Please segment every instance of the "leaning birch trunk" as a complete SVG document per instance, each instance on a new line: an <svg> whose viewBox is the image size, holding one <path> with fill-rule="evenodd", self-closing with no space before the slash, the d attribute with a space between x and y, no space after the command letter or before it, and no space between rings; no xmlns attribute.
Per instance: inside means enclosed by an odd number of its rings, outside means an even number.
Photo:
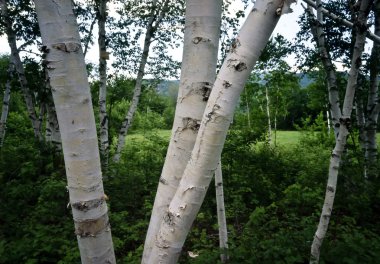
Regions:
<svg viewBox="0 0 380 264"><path fill-rule="evenodd" d="M100 152L103 172L107 171L108 163L109 146L108 123L108 119L106 103L107 91L107 64L108 54L106 48L106 31L105 27L107 14L106 12L107 6L107 0L100 0L98 6L98 34L99 56L99 74L100 78L99 97L99 115L100 131L99 135L100 139Z"/></svg>
<svg viewBox="0 0 380 264"><path fill-rule="evenodd" d="M380 68L379 64L380 56L380 44L374 43L371 54L370 65L370 87L368 96L367 107L367 112L368 114L365 127L366 135L366 146L365 159L368 166L368 177L377 176L376 166L375 166L377 158L377 144L376 137L377 123L380 109L378 99L378 94L379 78ZM375 18L375 34L380 36L380 1L376 1L374 8Z"/></svg>
<svg viewBox="0 0 380 264"><path fill-rule="evenodd" d="M336 143L330 159L329 173L324 203L319 223L311 248L311 254L310 263L319 263L320 248L325 237L332 211L336 190L337 179L341 160L346 144L346 140L349 133L348 129L350 125L351 119L350 119L353 106L354 96L356 87L359 68L361 64L361 56L364 48L367 25L367 17L373 0L363 0L361 4L356 25L357 25L357 30L355 44L351 62L351 68L349 74L342 112L342 116L339 121L339 134L336 140Z"/></svg>
<svg viewBox="0 0 380 264"><path fill-rule="evenodd" d="M115 162L119 162L121 156L121 152L124 147L125 143L125 139L127 135L129 129L132 123L134 115L137 109L141 93L142 83L145 72L145 68L147 61L149 53L150 46L153 38L162 19L165 14L167 6L169 1L167 0L165 1L162 9L158 18L155 13L155 9L157 5L157 0L154 0L152 4L152 9L151 14L146 31L142 55L139 67L133 94L132 101L126 116L122 124L121 128L119 132L118 141L116 151L113 159Z"/></svg>
<svg viewBox="0 0 380 264"><path fill-rule="evenodd" d="M318 47L320 59L321 59L324 70L327 76L327 83L329 103L332 123L334 131L335 138L337 138L339 130L339 120L341 116L340 104L339 99L339 93L336 76L335 67L332 62L331 58L326 46L326 41L324 32L322 27L323 23L322 5L320 1L317 1L317 20L314 15L312 7L308 4L308 12L312 19L311 27L311 31L316 42Z"/></svg>
<svg viewBox="0 0 380 264"><path fill-rule="evenodd" d="M222 0L186 0L186 14L184 43L180 82L175 116L170 141L160 179L155 199L149 226L145 242L142 264L153 263L148 261L152 249L154 245L159 227L163 217L175 193L182 175L189 160L195 141L204 110L212 87L212 83L215 81L222 8Z"/></svg>
<svg viewBox="0 0 380 264"><path fill-rule="evenodd" d="M106 203L107 196L104 194L95 121L86 69L77 25L73 11L72 2L68 0L58 2L54 0L35 0L36 10L46 57L45 61L49 74L52 91L62 138L62 142L67 178L67 184L75 227L82 263L115 263L115 259Z"/></svg>
<svg viewBox="0 0 380 264"><path fill-rule="evenodd" d="M2 108L0 123L0 148L4 147L3 146L6 130L6 124L9 111L9 106L11 91L11 81L13 77L13 71L14 66L12 61L10 61L9 64L8 70L7 81L5 85Z"/></svg>
<svg viewBox="0 0 380 264"><path fill-rule="evenodd" d="M8 38L8 42L11 52L11 58L15 66L16 71L20 84L21 89L24 99L29 117L31 121L34 132L34 136L39 140L42 140L42 136L40 128L41 126L35 110L33 99L28 83L27 79L26 79L24 67L22 63L16 41L16 35L12 28L12 23L8 13L7 4L7 0L0 0L1 15L5 24L6 32Z"/></svg>
<svg viewBox="0 0 380 264"><path fill-rule="evenodd" d="M176 192L168 208L164 214L148 263L176 263L181 251L187 235L203 201L214 172L217 167L225 140L228 128L232 119L233 113L240 95L257 59L264 48L282 13L289 11L289 4L293 1L274 0L270 2L262 0L258 0L246 20L230 50L221 68L210 95L201 123L192 153Z"/></svg>
<svg viewBox="0 0 380 264"><path fill-rule="evenodd" d="M227 226L225 212L224 197L222 172L221 159L220 160L220 161L215 172L215 182L216 194L217 212L219 232L219 240L220 254L221 262L223 263L227 263L229 258L228 251L228 239Z"/></svg>

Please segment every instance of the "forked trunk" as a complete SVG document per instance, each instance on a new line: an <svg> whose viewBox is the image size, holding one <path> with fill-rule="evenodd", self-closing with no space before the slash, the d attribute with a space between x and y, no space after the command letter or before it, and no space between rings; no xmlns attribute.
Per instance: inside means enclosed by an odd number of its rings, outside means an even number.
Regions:
<svg viewBox="0 0 380 264"><path fill-rule="evenodd" d="M159 182L145 243L142 263L155 263L148 261L152 249L156 240L158 230L164 216L175 193L193 148L204 110L214 81L215 81L222 6L222 0L211 0L207 1L199 0L186 0L186 14L184 44L181 72L181 76L174 122L172 130L171 137L165 161Z"/></svg>
<svg viewBox="0 0 380 264"><path fill-rule="evenodd" d="M353 105L355 90L357 85L358 73L361 62L361 57L364 47L366 35L367 21L367 17L373 0L362 0L356 25L357 25L355 44L351 62L351 68L349 74L342 112L342 116L339 121L339 131L335 146L330 159L330 162L328 178L324 203L319 223L311 248L311 254L310 263L319 263L320 248L327 231L333 207L336 190L336 186L341 159L346 145L346 141L349 134L348 129L351 123L351 114Z"/></svg>
<svg viewBox="0 0 380 264"><path fill-rule="evenodd" d="M95 121L92 104L90 91L77 23L73 11L72 2L68 0L57 1L53 0L35 0L36 9L43 43L42 49L47 53L45 61L48 70L53 96L62 137L62 142L67 178L67 184L75 227L82 263L115 263L115 259L106 203L107 196L104 194Z"/></svg>
<svg viewBox="0 0 380 264"><path fill-rule="evenodd" d="M232 119L233 113L241 93L254 65L265 46L282 13L288 11L290 1L276 0L270 1L258 0L249 15L232 46L220 70L206 107L192 153L176 192L168 208L164 214L148 263L176 263L187 235L203 201L213 175L219 161L229 125Z"/></svg>

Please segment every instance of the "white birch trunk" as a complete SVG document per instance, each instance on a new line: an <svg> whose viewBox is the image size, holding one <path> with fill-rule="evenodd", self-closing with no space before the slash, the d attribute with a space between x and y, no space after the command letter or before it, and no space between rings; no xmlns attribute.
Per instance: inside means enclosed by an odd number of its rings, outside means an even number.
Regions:
<svg viewBox="0 0 380 264"><path fill-rule="evenodd" d="M328 109L326 112L327 123L328 131L329 136L331 132L331 126L330 117L330 113Z"/></svg>
<svg viewBox="0 0 380 264"><path fill-rule="evenodd" d="M28 82L26 78L24 69L17 46L16 39L16 35L12 28L12 24L11 20L8 15L7 2L6 0L0 0L0 5L1 13L3 20L5 24L6 32L8 38L8 42L11 52L11 60L13 61L20 84L21 89L24 99L29 117L31 121L35 136L38 140L42 140L42 136L40 128L41 126L35 110L33 99L31 92L30 93Z"/></svg>
<svg viewBox="0 0 380 264"><path fill-rule="evenodd" d="M263 0L258 0L255 4L233 45L220 70L206 107L192 153L176 192L168 208L164 214L148 263L176 263L187 235L203 201L211 180L220 158L228 128L232 119L233 113L241 93L255 63L265 46L283 11L288 11L290 1L277 0L268 2Z"/></svg>
<svg viewBox="0 0 380 264"><path fill-rule="evenodd" d="M71 0L35 0L36 9L43 43L43 48L46 52L46 63L51 83L54 102L57 111L57 115L62 137L62 142L67 178L67 184L75 227L82 263L115 263L115 259L108 216L108 211L103 187L95 120L93 112L90 90L83 56L78 28L73 11Z"/></svg>
<svg viewBox="0 0 380 264"><path fill-rule="evenodd" d="M320 248L327 231L329 222L331 216L336 190L337 179L341 160L345 147L347 138L349 133L348 128L350 125L351 119L350 119L352 110L355 91L357 84L358 71L361 64L361 56L364 48L366 32L361 29L367 29L367 18L371 4L372 4L373 0L362 0L357 22L357 30L355 44L351 64L342 112L343 114L339 121L339 132L334 149L331 156L325 198L319 223L311 248L311 254L310 263L319 263Z"/></svg>
<svg viewBox="0 0 380 264"><path fill-rule="evenodd" d="M13 77L14 66L12 61L9 62L8 70L7 83L6 81L5 88L3 98L2 110L1 114L0 125L0 148L4 147L3 146L6 130L6 124L9 111L9 106L11 91L11 81Z"/></svg>
<svg viewBox="0 0 380 264"><path fill-rule="evenodd" d="M268 125L268 143L271 143L272 137L271 119L270 114L270 99L267 85L265 88L266 100L266 109Z"/></svg>
<svg viewBox="0 0 380 264"><path fill-rule="evenodd" d="M106 31L105 27L107 15L106 11L107 7L107 0L100 0L98 6L98 34L99 56L99 74L100 78L99 97L99 115L100 131L99 135L100 139L100 151L103 171L106 171L108 166L109 146L108 123L108 119L106 102L107 92L107 64L108 54L106 48Z"/></svg>
<svg viewBox="0 0 380 264"><path fill-rule="evenodd" d="M150 253L154 245L159 227L163 217L175 193L182 175L189 160L195 141L204 110L212 87L212 83L215 81L218 49L220 30L222 6L222 0L211 0L207 1L199 0L186 0L186 15L183 56L182 60L181 75L176 110L169 146L159 182L145 243L142 263L153 263L148 261Z"/></svg>
<svg viewBox="0 0 380 264"><path fill-rule="evenodd" d="M227 225L225 213L224 197L222 172L221 159L220 160L220 161L215 172L215 182L216 194L217 212L219 232L219 240L220 254L221 262L223 263L227 263L229 258L228 251L228 238Z"/></svg>
<svg viewBox="0 0 380 264"><path fill-rule="evenodd" d="M331 58L326 46L325 35L322 28L323 22L322 5L320 1L317 1L317 20L313 14L313 11L310 5L308 5L308 11L313 21L311 26L311 30L318 47L320 57L325 71L327 76L327 81L329 104L329 109L330 107L332 126L333 124L335 138L337 138L339 130L339 120L341 116L340 104L339 99L339 92L338 88L336 75L335 68L331 60Z"/></svg>
<svg viewBox="0 0 380 264"><path fill-rule="evenodd" d="M363 152L363 154L366 150L366 147L367 137L365 129L365 115L363 107L363 99L358 97L362 97L360 96L357 93L356 98L356 102L355 106L356 118L359 134L359 142L361 149Z"/></svg>
<svg viewBox="0 0 380 264"><path fill-rule="evenodd" d="M374 43L371 54L370 77L370 87L368 96L367 107L367 116L365 128L366 134L366 149L365 156L366 162L368 166L369 171L369 177L377 175L377 171L372 170L376 167L372 165L374 165L377 159L377 143L376 136L377 124L380 108L378 100L379 99L378 95L379 77L380 68L379 64L380 56L380 44ZM375 34L378 35L380 34L380 1L376 1L374 8L375 18Z"/></svg>
<svg viewBox="0 0 380 264"><path fill-rule="evenodd" d="M161 21L167 10L168 0L165 1L159 15L155 14L157 4L157 0L154 0L152 4L152 10L150 19L147 27L144 41L143 50L138 71L132 101L126 116L122 124L119 134L118 138L118 142L115 154L113 159L116 163L119 161L121 156L121 152L124 147L125 143L125 139L134 117L135 112L136 112L141 94L142 83L145 72L145 68L148 58L150 46L152 42L154 36Z"/></svg>

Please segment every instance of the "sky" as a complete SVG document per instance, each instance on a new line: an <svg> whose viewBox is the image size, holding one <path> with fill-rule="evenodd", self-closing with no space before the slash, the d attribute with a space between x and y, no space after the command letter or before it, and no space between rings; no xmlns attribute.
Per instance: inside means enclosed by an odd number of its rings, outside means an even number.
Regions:
<svg viewBox="0 0 380 264"><path fill-rule="evenodd" d="M281 34L289 41L293 39L299 29L297 22L299 15L303 13L303 8L301 5L302 0L292 5L293 12L282 16L278 24L273 33L273 35ZM98 63L98 46L95 40L95 45L91 47L86 58L86 62ZM6 37L1 35L0 40L0 54L10 52ZM180 61L182 57L182 45L177 49L171 51L172 56L178 61ZM232 4L232 10L235 11L239 10L241 8L240 1L236 1L235 4ZM291 57L287 59L289 64L292 66L295 62L294 58ZM247 13L252 9L253 3L247 8L246 13ZM94 32L98 32L95 27ZM111 55L111 61L112 63L112 53Z"/></svg>

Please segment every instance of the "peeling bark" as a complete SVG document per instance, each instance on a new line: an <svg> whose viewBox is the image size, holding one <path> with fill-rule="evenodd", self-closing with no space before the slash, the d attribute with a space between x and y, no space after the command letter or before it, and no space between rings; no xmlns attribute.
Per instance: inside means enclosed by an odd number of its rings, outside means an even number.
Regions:
<svg viewBox="0 0 380 264"><path fill-rule="evenodd" d="M164 221L161 222L148 263L176 263L187 235L203 201L213 175L219 161L228 128L232 119L234 110L240 95L254 65L265 46L282 13L288 12L291 1L285 1L281 0L268 2L263 0L258 0L248 16L237 38L241 44L234 51L229 53L217 77L203 116L202 121L190 159L186 167L176 192L166 212L172 216L170 224ZM230 88L226 89L223 84L226 82L231 83Z"/></svg>
<svg viewBox="0 0 380 264"><path fill-rule="evenodd" d="M357 20L355 24L357 27L355 44L352 57L351 64L342 111L342 116L339 121L339 133L336 142L330 161L328 179L324 203L319 223L311 248L311 254L310 263L319 263L320 250L322 243L327 231L335 197L338 174L342 155L346 145L346 141L349 134L349 128L351 124L351 119L350 119L353 106L354 96L357 84L358 74L361 60L361 56L364 48L367 26L367 19L370 8L374 0L362 0Z"/></svg>
<svg viewBox="0 0 380 264"><path fill-rule="evenodd" d="M35 0L36 9L43 43L46 54L45 62L48 70L54 102L57 112L57 116L62 137L62 143L67 179L67 185L82 263L116 263L114 254L111 234L107 215L108 211L103 186L95 121L86 69L77 25L71 1L67 0L58 1L50 0Z"/></svg>
<svg viewBox="0 0 380 264"><path fill-rule="evenodd" d="M208 1L198 0L186 0L186 14L184 44L180 82L175 116L169 145L161 175L155 199L149 226L145 242L142 263L156 263L148 261L155 242L158 230L171 201L175 193L192 151L206 104L209 98L216 75L216 69L220 30L222 4L222 0L212 0Z"/></svg>

